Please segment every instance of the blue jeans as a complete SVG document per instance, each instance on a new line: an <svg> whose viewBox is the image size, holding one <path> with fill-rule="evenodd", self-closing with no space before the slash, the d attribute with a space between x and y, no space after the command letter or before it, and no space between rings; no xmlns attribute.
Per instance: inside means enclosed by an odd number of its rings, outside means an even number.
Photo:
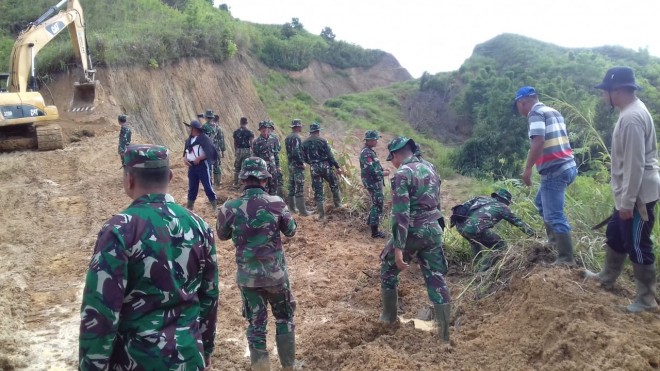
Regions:
<svg viewBox="0 0 660 371"><path fill-rule="evenodd" d="M575 179L577 175L577 167L572 167L558 173L541 176L541 185L535 199L536 206L545 223L549 225L554 232L562 234L571 232L571 228L565 216L564 211L565 195L566 189Z"/></svg>

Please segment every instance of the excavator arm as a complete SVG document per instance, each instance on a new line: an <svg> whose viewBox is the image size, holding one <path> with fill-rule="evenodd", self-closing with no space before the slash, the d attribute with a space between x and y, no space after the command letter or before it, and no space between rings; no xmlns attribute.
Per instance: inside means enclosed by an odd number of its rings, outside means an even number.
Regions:
<svg viewBox="0 0 660 371"><path fill-rule="evenodd" d="M71 109L80 104L76 95L82 96L83 104L94 104L96 84L95 79L95 71L92 67L90 53L89 55L83 12L78 0L61 0L58 4L51 8L35 21L30 24L27 29L22 32L16 41L12 50L10 62L9 91L21 93L37 90L33 83L35 72L35 58L39 51L61 32L68 27L75 54L81 62L84 73L80 81L74 88L74 96ZM57 12L66 2L67 6L65 11ZM82 95L78 90L83 90Z"/></svg>

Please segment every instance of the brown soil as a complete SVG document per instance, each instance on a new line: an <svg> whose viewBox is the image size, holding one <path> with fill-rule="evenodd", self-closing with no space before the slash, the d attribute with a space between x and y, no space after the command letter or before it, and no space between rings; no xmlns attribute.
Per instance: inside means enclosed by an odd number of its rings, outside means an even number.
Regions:
<svg viewBox="0 0 660 371"><path fill-rule="evenodd" d="M298 309L296 316L298 344L297 356L304 370L386 370L475 369L512 370L550 369L581 370L620 369L633 370L656 369L660 366L660 315L654 314L628 315L617 307L628 303L632 295L629 284L613 293L604 292L593 284L581 281L577 271L535 266L523 269L512 277L511 284L484 299L474 300L471 290L458 299L471 277L454 268L447 278L455 301L451 332L452 346L440 343L433 332L416 329L412 323L389 327L376 322L380 309L378 257L384 241L372 241L362 220L344 209L330 210L327 222L298 217L299 233L284 243ZM117 128L103 119L87 123L84 128L95 132L95 137L84 137L61 151L0 154L0 256L0 370L24 369L31 370L55 369L72 370L76 368L80 297L85 273L97 233L105 219L130 203L121 189L121 176L115 151ZM235 266L231 243L217 242L221 276L221 304L213 362L215 370L244 370L249 368L239 292L234 283ZM401 316L411 319L429 305L419 268L413 266L402 274L400 289ZM186 179L183 167L177 164L171 192L179 202L185 201ZM274 347L274 326L271 320L268 341L273 369L279 369ZM209 206L200 200L196 210L210 223L215 222ZM221 200L238 194L221 186Z"/></svg>

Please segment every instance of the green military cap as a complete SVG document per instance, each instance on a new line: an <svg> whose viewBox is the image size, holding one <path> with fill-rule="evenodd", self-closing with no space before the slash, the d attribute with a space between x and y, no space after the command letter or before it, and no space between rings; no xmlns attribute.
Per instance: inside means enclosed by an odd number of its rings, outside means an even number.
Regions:
<svg viewBox="0 0 660 371"><path fill-rule="evenodd" d="M315 122L311 124L310 125L309 131L310 133L322 130L321 127L320 123L316 122Z"/></svg>
<svg viewBox="0 0 660 371"><path fill-rule="evenodd" d="M378 132L379 131L374 130L370 130L365 132L364 140L377 140L381 137Z"/></svg>
<svg viewBox="0 0 660 371"><path fill-rule="evenodd" d="M393 153L401 149L410 142L412 144L413 150L417 147L416 143L412 139L401 136L393 138L388 145L388 149L389 153L388 157L385 159L390 162L393 158Z"/></svg>
<svg viewBox="0 0 660 371"><path fill-rule="evenodd" d="M268 171L266 162L262 158L253 156L245 159L242 164L241 173L240 171L239 178L242 179L246 179L251 176L261 179L271 178L271 175Z"/></svg>
<svg viewBox="0 0 660 371"><path fill-rule="evenodd" d="M259 124L259 129L264 128L268 128L269 126L268 121L260 121Z"/></svg>
<svg viewBox="0 0 660 371"><path fill-rule="evenodd" d="M512 195L506 189L502 188L500 188L491 194L491 197L497 198L502 201L508 205L511 203Z"/></svg>
<svg viewBox="0 0 660 371"><path fill-rule="evenodd" d="M169 150L164 146L149 144L132 144L126 147L123 160L123 167L140 168L163 168L169 166Z"/></svg>
<svg viewBox="0 0 660 371"><path fill-rule="evenodd" d="M118 121L121 123L125 123L127 120L127 115L125 114L122 114L118 115Z"/></svg>
<svg viewBox="0 0 660 371"><path fill-rule="evenodd" d="M205 115L206 118L214 118L214 112L212 110L208 109L207 108Z"/></svg>
<svg viewBox="0 0 660 371"><path fill-rule="evenodd" d="M291 128L296 127L301 127L302 125L302 121L299 119L293 119L290 126Z"/></svg>
<svg viewBox="0 0 660 371"><path fill-rule="evenodd" d="M266 127L273 129L274 129L275 126L274 125L273 121L269 120L268 119L267 124L268 126Z"/></svg>

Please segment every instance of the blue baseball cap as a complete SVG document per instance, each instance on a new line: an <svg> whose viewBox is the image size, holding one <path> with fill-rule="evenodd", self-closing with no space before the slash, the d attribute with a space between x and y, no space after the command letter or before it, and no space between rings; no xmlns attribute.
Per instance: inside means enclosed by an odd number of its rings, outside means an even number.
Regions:
<svg viewBox="0 0 660 371"><path fill-rule="evenodd" d="M536 91L533 87L529 86L523 86L517 90L514 101L512 107L512 109L514 113L518 113L517 106L517 102L521 99L526 97L535 96L537 95Z"/></svg>

